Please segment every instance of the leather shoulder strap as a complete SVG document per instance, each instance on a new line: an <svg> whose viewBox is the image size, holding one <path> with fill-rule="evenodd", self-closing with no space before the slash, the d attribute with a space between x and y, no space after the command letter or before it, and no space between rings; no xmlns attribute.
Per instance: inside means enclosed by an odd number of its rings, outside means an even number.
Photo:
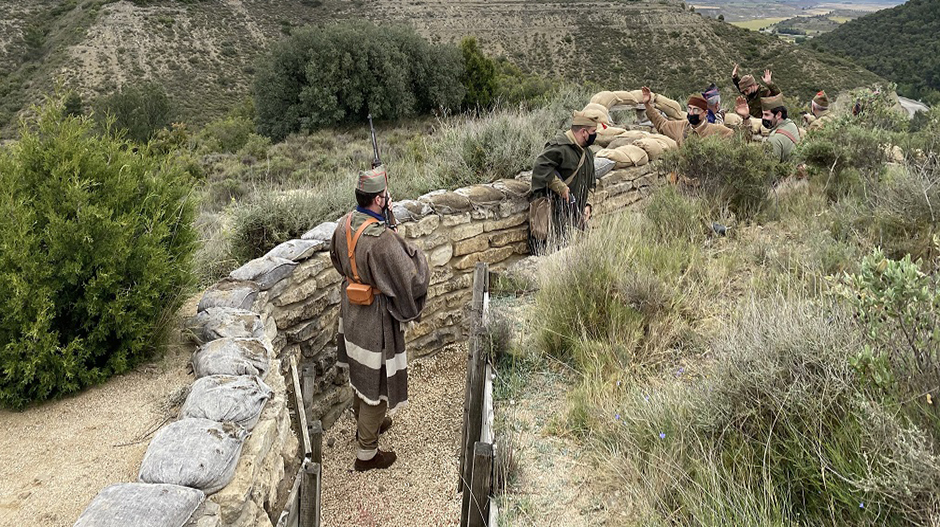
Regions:
<svg viewBox="0 0 940 527"><path fill-rule="evenodd" d="M779 133L790 139L796 145L799 141L789 132L785 130L781 129L777 129L774 133Z"/></svg>
<svg viewBox="0 0 940 527"><path fill-rule="evenodd" d="M586 157L586 149L582 150L582 154L579 163L574 171L569 178L565 179L564 182L566 186L570 186L571 183L578 173L583 165Z"/></svg>
<svg viewBox="0 0 940 527"><path fill-rule="evenodd" d="M355 251L356 245L363 231L370 225L379 221L369 216L356 231L354 235L351 232L351 224L353 213L351 212L347 217L346 226L346 235L348 254L349 259L353 276L352 280L357 283L361 283L358 273L355 255Z"/></svg>

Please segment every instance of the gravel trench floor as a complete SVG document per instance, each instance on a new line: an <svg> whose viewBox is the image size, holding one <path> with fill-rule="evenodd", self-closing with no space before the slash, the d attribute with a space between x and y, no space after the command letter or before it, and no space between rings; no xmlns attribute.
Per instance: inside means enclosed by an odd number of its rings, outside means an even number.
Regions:
<svg viewBox="0 0 940 527"><path fill-rule="evenodd" d="M346 412L331 429L325 432L323 456L324 469L321 512L322 523L325 527L366 526L426 527L459 525L460 496L456 491L459 459L458 452L463 410L466 362L466 345L457 345L446 348L431 358L418 360L410 364L409 379L409 403L393 415L394 424L380 439L379 449L395 451L399 459L388 469L357 473L352 469L357 448L355 440L355 422L351 410Z"/></svg>

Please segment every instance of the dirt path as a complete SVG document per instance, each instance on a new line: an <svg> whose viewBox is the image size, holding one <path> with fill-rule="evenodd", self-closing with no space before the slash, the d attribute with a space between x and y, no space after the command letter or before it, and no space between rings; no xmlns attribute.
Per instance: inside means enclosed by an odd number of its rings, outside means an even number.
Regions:
<svg viewBox="0 0 940 527"><path fill-rule="evenodd" d="M21 412L0 411L0 527L42 526L47 527L70 527L100 489L113 483L135 481L138 469L151 437L144 436L158 427L168 415L170 402L193 382L186 369L194 348L183 342L177 332L161 358L130 373L69 398L40 405ZM186 305L181 313L195 312L195 300ZM116 446L139 440L143 440L127 446Z"/></svg>
<svg viewBox="0 0 940 527"><path fill-rule="evenodd" d="M454 526L459 524L459 496L456 492L459 439L463 410L466 358L465 346L453 346L428 359L416 361L409 366L409 404L393 416L394 424L380 439L380 448L394 450L399 460L389 469L358 473L352 470L356 449L354 420L350 410L325 434L322 521L324 526L372 526L421 527Z"/></svg>

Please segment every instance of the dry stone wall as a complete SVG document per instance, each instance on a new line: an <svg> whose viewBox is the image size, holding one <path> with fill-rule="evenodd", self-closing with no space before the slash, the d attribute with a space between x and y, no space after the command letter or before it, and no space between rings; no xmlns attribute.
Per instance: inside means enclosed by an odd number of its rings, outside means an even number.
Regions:
<svg viewBox="0 0 940 527"><path fill-rule="evenodd" d="M329 427L352 402L347 372L337 366L335 341L341 295L341 277L332 267L328 245L337 222L326 222L305 233L301 239L284 242L262 257L247 263L207 290L199 303L195 331L204 342L197 353L240 346L247 353L234 363L235 375L261 375L273 394L243 445L233 477L223 489L206 497L188 524L200 527L241 526L269 526L283 500L287 467L295 467L300 456L285 379L291 359L316 370L312 417ZM529 172L514 178L449 191L441 190L395 204L394 212L400 224L399 233L422 249L428 257L432 273L427 303L421 320L406 327L406 341L411 357L426 355L467 337L463 314L472 296L472 273L476 262L487 262L496 271L527 255ZM597 189L591 200L596 215L619 211L647 197L655 183L649 165L613 171L614 161L596 157ZM270 365L264 372L258 370L263 362Z"/></svg>

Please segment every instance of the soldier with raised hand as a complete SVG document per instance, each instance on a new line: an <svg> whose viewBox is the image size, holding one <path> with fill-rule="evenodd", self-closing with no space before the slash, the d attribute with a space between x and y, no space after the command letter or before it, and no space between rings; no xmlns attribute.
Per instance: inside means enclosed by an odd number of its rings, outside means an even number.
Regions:
<svg viewBox="0 0 940 527"><path fill-rule="evenodd" d="M749 113L752 117L761 118L762 111L760 100L762 98L775 96L780 94L781 92L772 79L772 73L770 69L765 69L762 79L766 87L759 85L753 76L749 74L739 78L738 75L738 64L735 62L732 73L732 80L737 89L745 99L749 109Z"/></svg>
<svg viewBox="0 0 940 527"><path fill-rule="evenodd" d="M646 114L658 132L671 138L681 145L687 137L693 134L703 138L713 135L724 137L729 137L734 134L733 130L723 125L709 123L707 119L708 103L705 98L698 94L694 94L689 97L687 104L687 120L667 120L651 103L652 93L648 87L642 87L642 101L645 106Z"/></svg>
<svg viewBox="0 0 940 527"><path fill-rule="evenodd" d="M385 168L380 167L360 173L355 191L358 206L340 221L331 239L330 254L334 268L344 277L337 343L338 365L348 367L350 383L355 393L354 410L356 414L358 449L354 467L356 471L388 468L397 458L395 453L378 449L379 434L391 424L386 414L408 401L408 363L402 323L417 319L425 305L430 277L427 259L421 251L390 229L387 220L390 201Z"/></svg>

